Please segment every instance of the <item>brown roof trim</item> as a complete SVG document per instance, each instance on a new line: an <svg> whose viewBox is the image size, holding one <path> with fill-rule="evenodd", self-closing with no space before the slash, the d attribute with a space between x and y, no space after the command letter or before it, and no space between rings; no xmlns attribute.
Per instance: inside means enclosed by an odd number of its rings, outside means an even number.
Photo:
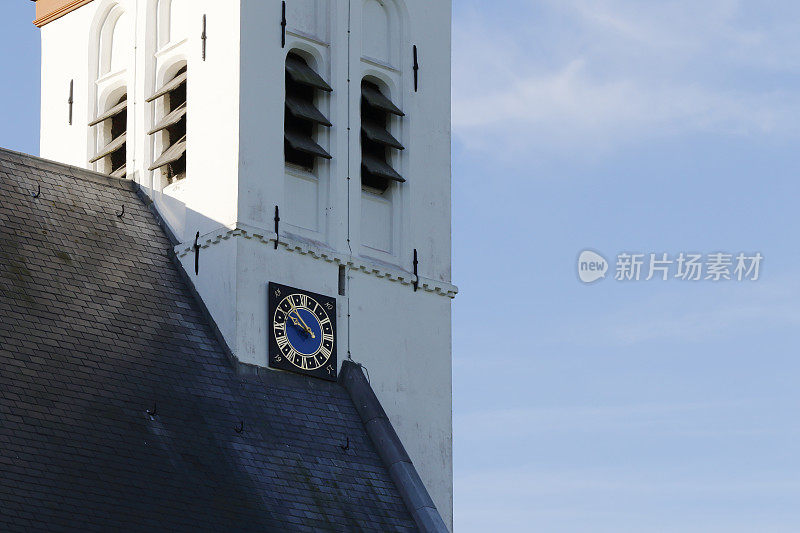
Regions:
<svg viewBox="0 0 800 533"><path fill-rule="evenodd" d="M89 3L94 0L36 0L36 18L32 23L40 28L46 24L51 22Z"/></svg>

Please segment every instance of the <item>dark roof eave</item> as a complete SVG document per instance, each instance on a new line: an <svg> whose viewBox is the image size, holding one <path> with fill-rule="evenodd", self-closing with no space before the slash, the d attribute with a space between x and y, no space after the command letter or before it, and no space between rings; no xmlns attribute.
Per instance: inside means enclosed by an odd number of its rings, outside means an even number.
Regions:
<svg viewBox="0 0 800 533"><path fill-rule="evenodd" d="M339 381L348 392L375 447L420 531L424 533L450 533L397 434L359 365L349 361L343 361Z"/></svg>

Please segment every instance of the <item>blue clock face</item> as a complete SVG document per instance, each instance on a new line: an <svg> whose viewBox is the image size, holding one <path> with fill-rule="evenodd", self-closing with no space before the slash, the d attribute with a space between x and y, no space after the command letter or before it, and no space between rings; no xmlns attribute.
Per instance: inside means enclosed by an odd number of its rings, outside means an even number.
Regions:
<svg viewBox="0 0 800 533"><path fill-rule="evenodd" d="M280 364L285 361L302 371L314 371L330 365L334 347L334 326L328 314L328 309L311 296L301 293L289 293L282 297L275 307L273 318L273 335L279 352L273 361Z"/></svg>
<svg viewBox="0 0 800 533"><path fill-rule="evenodd" d="M287 313L288 318L286 332L289 344L301 355L309 356L317 353L321 347L323 339L322 331L322 327L316 316L306 308L297 308Z"/></svg>

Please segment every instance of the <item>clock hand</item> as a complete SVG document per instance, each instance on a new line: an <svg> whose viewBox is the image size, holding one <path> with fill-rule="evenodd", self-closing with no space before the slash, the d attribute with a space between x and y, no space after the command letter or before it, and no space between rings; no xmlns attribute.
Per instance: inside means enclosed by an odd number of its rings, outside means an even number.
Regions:
<svg viewBox="0 0 800 533"><path fill-rule="evenodd" d="M289 315L289 319L290 317L293 323L293 324L299 328L303 327L299 320L290 314Z"/></svg>
<svg viewBox="0 0 800 533"><path fill-rule="evenodd" d="M310 333L310 330L302 318L297 307L293 306L289 313L290 313L290 316L295 323L295 324L299 326L302 324L302 326L306 331ZM291 313L295 313L297 320L293 317L291 317ZM298 324L298 320L299 320L301 324Z"/></svg>
<svg viewBox="0 0 800 533"><path fill-rule="evenodd" d="M313 332L307 325L300 314L297 308L293 306L292 310L291 310L289 315L292 319L295 324L299 326L301 324L298 324L294 317L291 316L291 313L294 312L297 316L306 332L310 335L312 339L316 338Z"/></svg>
<svg viewBox="0 0 800 533"><path fill-rule="evenodd" d="M292 321L294 326L301 331L304 335L308 336L309 332L308 333L308 329L304 328L298 319L291 315L287 315L290 317Z"/></svg>

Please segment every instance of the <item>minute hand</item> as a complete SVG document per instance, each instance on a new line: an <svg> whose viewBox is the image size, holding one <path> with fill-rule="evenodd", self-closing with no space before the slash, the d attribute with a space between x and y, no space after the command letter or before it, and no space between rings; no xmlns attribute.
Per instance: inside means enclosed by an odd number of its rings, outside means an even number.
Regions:
<svg viewBox="0 0 800 533"><path fill-rule="evenodd" d="M289 315L292 320L296 322L291 315L293 311L302 324L303 327L306 331L311 337L313 339L315 339L315 335L311 329L310 329L302 318L297 307L293 307Z"/></svg>

